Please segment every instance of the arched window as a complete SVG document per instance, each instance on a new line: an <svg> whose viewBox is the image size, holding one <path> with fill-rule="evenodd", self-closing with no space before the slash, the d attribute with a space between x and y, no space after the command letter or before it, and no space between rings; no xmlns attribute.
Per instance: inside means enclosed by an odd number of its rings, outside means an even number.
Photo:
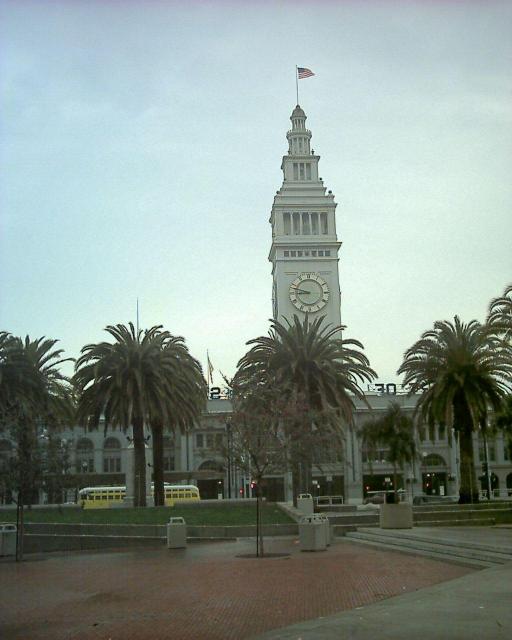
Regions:
<svg viewBox="0 0 512 640"><path fill-rule="evenodd" d="M213 471L223 473L224 469L222 465L218 462L216 462L212 460L207 460L200 465L198 470L201 471Z"/></svg>
<svg viewBox="0 0 512 640"><path fill-rule="evenodd" d="M437 454L428 454L423 460L423 467L445 467L446 463L443 457Z"/></svg>
<svg viewBox="0 0 512 640"><path fill-rule="evenodd" d="M75 464L77 473L94 473L94 446L91 440L83 438L77 441Z"/></svg>
<svg viewBox="0 0 512 640"><path fill-rule="evenodd" d="M121 472L121 446L119 440L113 437L109 437L104 441L103 450L103 473L117 473Z"/></svg>

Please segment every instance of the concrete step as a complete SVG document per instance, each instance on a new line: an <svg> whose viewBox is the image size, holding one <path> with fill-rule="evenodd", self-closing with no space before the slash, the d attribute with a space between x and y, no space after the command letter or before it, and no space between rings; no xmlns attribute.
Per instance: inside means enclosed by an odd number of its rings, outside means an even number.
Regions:
<svg viewBox="0 0 512 640"><path fill-rule="evenodd" d="M512 561L512 553L481 545L434 539L426 537L405 534L396 530L392 531L380 530L366 530L345 534L348 539L362 542L379 544L389 549L403 551L408 551L412 553L421 552L422 555L429 555L451 561L476 562L479 566L504 564Z"/></svg>
<svg viewBox="0 0 512 640"><path fill-rule="evenodd" d="M332 525L348 525L365 526L365 524L374 524L379 522L379 511L377 510L374 512L369 513L339 514L324 514L328 516L329 520Z"/></svg>
<svg viewBox="0 0 512 640"><path fill-rule="evenodd" d="M445 504L441 503L428 503L417 505L413 505L413 510L419 512L425 510L436 510L436 511L477 509L479 510L496 509L512 510L512 501L500 501L495 500L487 502L471 503L467 504L449 503Z"/></svg>
<svg viewBox="0 0 512 640"><path fill-rule="evenodd" d="M446 531L436 532L434 536L421 529L378 529L378 535L382 538L387 538L393 540L411 540L424 542L451 547L457 547L464 546L464 548L500 554L506 558L512 558L512 537L505 543L500 539L500 544L490 544L468 540L462 540L449 537L450 534ZM373 536L377 533L375 529L361 529L359 533L363 534L367 533Z"/></svg>
<svg viewBox="0 0 512 640"><path fill-rule="evenodd" d="M496 522L495 518L483 517L475 517L471 519L447 519L439 520L435 519L418 522L414 521L416 526L429 527L437 527L460 526L494 526Z"/></svg>
<svg viewBox="0 0 512 640"><path fill-rule="evenodd" d="M497 565L493 562L488 562L479 560L472 558L457 557L452 555L436 551L424 551L420 549L416 549L398 546L391 546L385 542L381 542L374 540L361 539L352 537L352 534L347 534L344 539L348 542L352 542L363 545L388 551L396 551L402 553L430 558L463 566L479 569L489 568Z"/></svg>
<svg viewBox="0 0 512 640"><path fill-rule="evenodd" d="M337 537L346 535L349 532L354 532L358 530L357 526L355 525L348 524L346 525L332 525L331 528L333 535Z"/></svg>
<svg viewBox="0 0 512 640"><path fill-rule="evenodd" d="M512 514L512 510L500 508L490 509L461 509L439 510L431 508L428 510L420 510L422 511L413 510L413 517L415 522L422 522L426 520L433 520L454 519L467 520L475 518L488 517L488 518L501 516L509 512Z"/></svg>
<svg viewBox="0 0 512 640"><path fill-rule="evenodd" d="M497 510L460 510L440 511L429 508L429 510L418 513L413 510L413 519L415 524L422 526L450 526L453 524L494 524L498 516L504 512ZM360 512L352 514L326 514L329 518L330 524L344 526L353 525L359 527L370 526L379 524L379 510L369 512Z"/></svg>

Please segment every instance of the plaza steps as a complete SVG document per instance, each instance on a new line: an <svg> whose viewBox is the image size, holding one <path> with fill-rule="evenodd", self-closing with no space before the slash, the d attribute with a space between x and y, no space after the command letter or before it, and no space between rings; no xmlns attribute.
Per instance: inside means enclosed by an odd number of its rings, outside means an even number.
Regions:
<svg viewBox="0 0 512 640"><path fill-rule="evenodd" d="M345 537L347 541L382 549L398 551L404 553L423 556L430 558L454 563L475 568L487 568L493 566L505 564L512 561L512 545L507 547L498 547L465 541L453 540L415 533L410 530L387 530L363 528L355 532L348 532Z"/></svg>
<svg viewBox="0 0 512 640"><path fill-rule="evenodd" d="M415 526L462 526L466 525L479 526L490 526L505 519L512 523L512 501L493 501L460 505L456 503L413 505L413 520ZM345 509L333 511L323 511L323 514L328 516L335 536L342 536L350 532L356 531L362 527L379 527L379 507L358 508L354 505L345 505ZM279 503L279 507L298 523L302 515L291 503Z"/></svg>
<svg viewBox="0 0 512 640"><path fill-rule="evenodd" d="M413 521L415 526L433 527L438 526L491 526L505 518L512 522L512 506L510 502L496 503L492 502L472 505L460 505L456 504L446 505L427 505L413 506ZM341 536L364 527L379 527L379 507L371 510L367 509L349 512L345 514L333 513L327 513L335 536Z"/></svg>

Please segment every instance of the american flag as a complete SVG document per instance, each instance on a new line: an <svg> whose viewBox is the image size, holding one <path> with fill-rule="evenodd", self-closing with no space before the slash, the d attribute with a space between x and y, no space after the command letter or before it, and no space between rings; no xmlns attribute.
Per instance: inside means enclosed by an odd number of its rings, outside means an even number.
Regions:
<svg viewBox="0 0 512 640"><path fill-rule="evenodd" d="M208 350L207 353L207 360L208 376L208 380L211 386L213 383L213 374L214 368L210 360Z"/></svg>
<svg viewBox="0 0 512 640"><path fill-rule="evenodd" d="M301 79L307 78L315 75L311 70L306 68L299 67L297 68L298 74L298 78Z"/></svg>

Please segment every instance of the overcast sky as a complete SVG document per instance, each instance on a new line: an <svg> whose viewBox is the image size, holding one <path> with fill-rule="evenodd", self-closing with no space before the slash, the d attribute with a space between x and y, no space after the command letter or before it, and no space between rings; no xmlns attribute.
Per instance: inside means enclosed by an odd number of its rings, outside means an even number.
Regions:
<svg viewBox="0 0 512 640"><path fill-rule="evenodd" d="M159 324L185 338L193 355L205 364L207 348L215 369L232 376L250 338L267 333L271 313L270 214L274 193L282 184L281 162L295 98L295 65L311 68L316 76L300 81L300 102L306 113L325 186L336 194L343 318L347 336L360 339L381 381L394 381L404 350L438 319L484 320L488 303L512 281L512 6L510 2L314 2L84 1L0 1L1 281L0 328L15 334L58 338L69 356L76 357L84 344L105 339L104 326L134 320L139 296L141 327Z"/></svg>

